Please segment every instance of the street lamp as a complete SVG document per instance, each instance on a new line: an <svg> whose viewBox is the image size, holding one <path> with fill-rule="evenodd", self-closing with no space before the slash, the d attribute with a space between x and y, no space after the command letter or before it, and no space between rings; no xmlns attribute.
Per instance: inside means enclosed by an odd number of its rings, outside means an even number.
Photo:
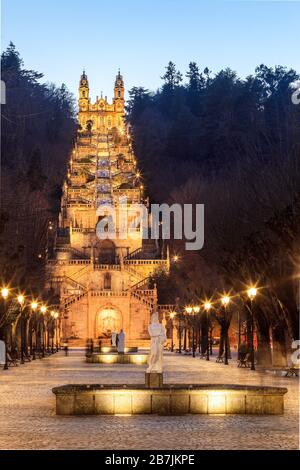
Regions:
<svg viewBox="0 0 300 470"><path fill-rule="evenodd" d="M36 322L36 318L34 318L34 325L35 339L35 343L33 347L32 342L32 325L31 328L31 338L32 356L32 360L36 360L36 353L37 343L36 345L37 339ZM36 301L32 301L31 304L31 309L33 314L35 314L35 313L38 308L38 304Z"/></svg>
<svg viewBox="0 0 300 470"><path fill-rule="evenodd" d="M221 298L221 302L223 306L225 314L225 321L227 324L227 308L230 302L230 298L228 295L225 295ZM226 324L226 328L225 347L225 360L224 364L227 365L228 365L228 340L229 342L228 333L228 329Z"/></svg>
<svg viewBox="0 0 300 470"><path fill-rule="evenodd" d="M9 295L9 289L7 288L2 288L1 293L2 296L4 300L8 300L7 299Z"/></svg>
<svg viewBox="0 0 300 470"><path fill-rule="evenodd" d="M7 308L6 302L8 298L9 294L9 289L5 287L1 289L1 295L4 301L4 318L6 318L6 306ZM5 335L5 363L3 369L4 370L8 370L8 366L7 345L7 335Z"/></svg>
<svg viewBox="0 0 300 470"><path fill-rule="evenodd" d="M184 343L183 347L186 352L187 346L187 328L186 319L184 322ZM185 312L189 315L191 314L193 310L192 307L187 306L186 308L185 306Z"/></svg>
<svg viewBox="0 0 300 470"><path fill-rule="evenodd" d="M204 307L205 310L207 315L207 352L206 350L207 354L206 360L208 361L210 360L209 355L209 313L212 307L212 305L209 301L205 302Z"/></svg>
<svg viewBox="0 0 300 470"><path fill-rule="evenodd" d="M171 348L171 352L175 351L174 350L174 327L173 320L176 314L176 312L172 312L170 313L171 323L172 333Z"/></svg>
<svg viewBox="0 0 300 470"><path fill-rule="evenodd" d="M194 321L193 323L193 340L192 338L193 344L193 357L195 357L196 348L195 341L195 330ZM200 307L198 306L194 306L193 308L193 312L194 314L198 314L200 311ZM199 337L199 344L200 342L200 335Z"/></svg>
<svg viewBox="0 0 300 470"><path fill-rule="evenodd" d="M257 288L252 286L247 290L247 294L250 300L250 304L251 322L251 370L255 370L255 366L254 347L254 325L253 306L253 301L255 298L257 294Z"/></svg>
<svg viewBox="0 0 300 470"><path fill-rule="evenodd" d="M223 306L226 307L227 307L230 301L230 300L229 296L223 296L221 300Z"/></svg>
<svg viewBox="0 0 300 470"><path fill-rule="evenodd" d="M59 350L58 341L58 323L59 313L57 312L55 312L54 317L55 321L56 335L56 352L60 351Z"/></svg>
<svg viewBox="0 0 300 470"><path fill-rule="evenodd" d="M24 336L23 313L23 307L25 300L25 299L24 295L20 294L19 296L18 294L17 300L19 304L20 325L20 332L21 352L21 356L20 363L23 364L24 364Z"/></svg>
<svg viewBox="0 0 300 470"><path fill-rule="evenodd" d="M43 321L43 342L42 353L42 357L45 357L45 329L44 318ZM47 307L44 305L42 305L40 309L40 313L41 311L42 315L45 315L47 312Z"/></svg>

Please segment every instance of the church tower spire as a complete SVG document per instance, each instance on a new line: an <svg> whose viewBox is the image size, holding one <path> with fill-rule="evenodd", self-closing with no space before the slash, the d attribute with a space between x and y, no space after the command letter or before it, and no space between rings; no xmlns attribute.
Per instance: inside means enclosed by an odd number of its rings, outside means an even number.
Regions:
<svg viewBox="0 0 300 470"><path fill-rule="evenodd" d="M123 77L120 72L120 68L116 77L115 85L114 90L114 96L115 100L125 101L124 100L124 82Z"/></svg>
<svg viewBox="0 0 300 470"><path fill-rule="evenodd" d="M80 79L79 88L79 109L82 110L86 110L88 106L89 102L89 85L88 78L85 72L85 70L84 69Z"/></svg>

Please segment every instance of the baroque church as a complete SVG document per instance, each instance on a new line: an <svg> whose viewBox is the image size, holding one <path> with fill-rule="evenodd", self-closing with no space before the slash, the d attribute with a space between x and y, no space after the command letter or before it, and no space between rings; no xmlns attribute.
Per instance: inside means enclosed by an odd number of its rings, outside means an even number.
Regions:
<svg viewBox="0 0 300 470"><path fill-rule="evenodd" d="M59 299L59 306L62 316L62 333L73 345L82 345L87 338L99 339L108 343L112 332L125 331L127 345L147 347L149 343L148 326L152 310L156 308L164 312L170 310L169 306L157 306L157 286L149 286L149 277L158 269L169 270L169 259L168 254L163 260L155 240L143 238L143 227L139 205L148 211L148 202L144 195L144 190L133 151L130 134L125 122L124 109L124 83L122 75L118 73L115 83L113 100L110 104L106 97L97 97L96 102L92 104L89 94L89 84L87 75L83 71L79 86L79 97L78 128L75 146L70 157L68 174L64 184L59 221L56 231L53 255L47 264L47 288L52 290ZM99 224L105 217L107 207L112 207L118 216L113 235L103 223L99 233ZM127 222L121 226L119 220Z"/></svg>

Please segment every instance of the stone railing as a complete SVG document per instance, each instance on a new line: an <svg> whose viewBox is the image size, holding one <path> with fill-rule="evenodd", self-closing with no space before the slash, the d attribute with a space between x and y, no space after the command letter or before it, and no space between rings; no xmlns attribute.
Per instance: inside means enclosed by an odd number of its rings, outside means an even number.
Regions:
<svg viewBox="0 0 300 470"><path fill-rule="evenodd" d="M129 295L127 291L117 290L92 290L91 292L91 296L94 297L126 297Z"/></svg>
<svg viewBox="0 0 300 470"><path fill-rule="evenodd" d="M165 265L167 264L167 260L155 259L156 260L148 259L144 260L140 259L126 259L125 261L124 259L124 264L129 265L139 266L146 265L155 265L160 266Z"/></svg>
<svg viewBox="0 0 300 470"><path fill-rule="evenodd" d="M97 270L115 270L119 271L121 270L121 266L120 265L106 264L94 264L94 269Z"/></svg>
<svg viewBox="0 0 300 470"><path fill-rule="evenodd" d="M47 263L48 265L59 266L81 265L87 265L91 264L91 260L87 259L74 259L70 260L48 260Z"/></svg>

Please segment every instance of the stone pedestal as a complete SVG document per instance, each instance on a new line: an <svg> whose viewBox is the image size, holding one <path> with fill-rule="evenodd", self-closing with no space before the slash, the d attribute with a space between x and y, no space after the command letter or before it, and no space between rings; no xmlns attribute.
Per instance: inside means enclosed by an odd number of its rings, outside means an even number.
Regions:
<svg viewBox="0 0 300 470"><path fill-rule="evenodd" d="M163 374L161 373L145 373L145 384L146 388L159 388L163 386Z"/></svg>

